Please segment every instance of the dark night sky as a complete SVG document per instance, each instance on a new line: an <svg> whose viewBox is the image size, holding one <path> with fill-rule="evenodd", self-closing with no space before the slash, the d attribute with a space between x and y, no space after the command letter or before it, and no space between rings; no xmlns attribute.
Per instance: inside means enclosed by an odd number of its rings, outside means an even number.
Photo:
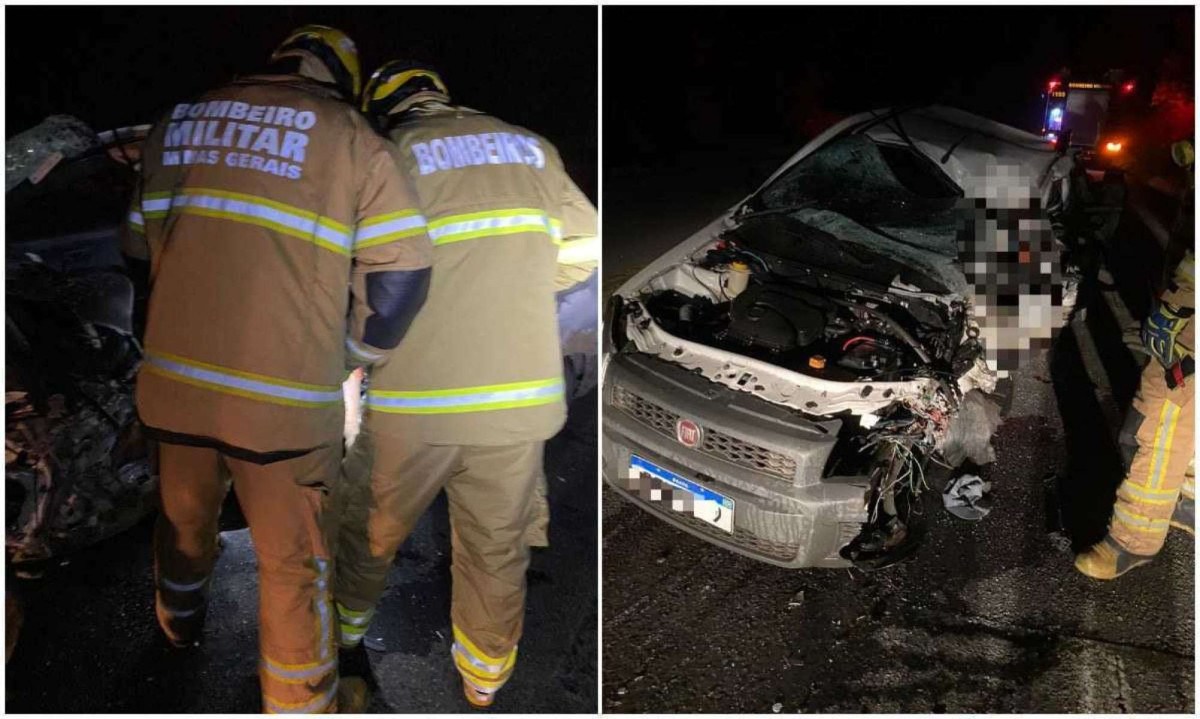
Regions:
<svg viewBox="0 0 1200 719"><path fill-rule="evenodd" d="M671 154L692 146L728 142L740 135L771 134L799 142L844 115L893 104L936 102L952 105L1030 130L1038 124L1042 107L1039 94L1060 67L1071 67L1077 77L1120 67L1139 77L1139 90L1149 93L1167 55L1181 61L1188 84L1193 80L1194 8L1102 7L811 7L669 8L606 7L604 20L605 158Z"/></svg>
<svg viewBox="0 0 1200 719"><path fill-rule="evenodd" d="M334 26L348 33L359 47L365 77L382 62L398 57L415 57L431 62L440 69L457 101L546 135L560 149L569 170L584 191L595 199L597 116L597 10L593 7L538 8L410 7L179 7L69 8L7 7L7 133L11 136L53 113L74 114L98 129L150 121L172 103L215 87L236 75L259 72L274 47L296 26L316 22Z"/></svg>

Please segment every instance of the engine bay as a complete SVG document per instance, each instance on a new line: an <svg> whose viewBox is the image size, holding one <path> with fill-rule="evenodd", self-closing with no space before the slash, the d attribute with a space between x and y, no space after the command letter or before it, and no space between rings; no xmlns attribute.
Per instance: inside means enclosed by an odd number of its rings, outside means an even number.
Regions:
<svg viewBox="0 0 1200 719"><path fill-rule="evenodd" d="M651 316L666 331L679 338L733 352L793 371L836 382L899 381L921 377L952 377L969 367L974 358L972 337L964 343L965 315L961 306L937 304L909 296L896 296L884 288L865 287L859 282L827 273L815 273L790 260L750 253L727 241L707 250L697 261L681 266L679 271L694 281L693 289L666 287L643 295L642 302Z"/></svg>

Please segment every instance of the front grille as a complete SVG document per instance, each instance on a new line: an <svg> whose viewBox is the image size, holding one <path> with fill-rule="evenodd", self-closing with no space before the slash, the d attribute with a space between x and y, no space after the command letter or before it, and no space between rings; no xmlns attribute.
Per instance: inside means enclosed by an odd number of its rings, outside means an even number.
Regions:
<svg viewBox="0 0 1200 719"><path fill-rule="evenodd" d="M679 415L638 396L621 386L617 386L614 390L613 400L615 404L635 419L668 436L675 437L675 428Z"/></svg>
<svg viewBox="0 0 1200 719"><path fill-rule="evenodd" d="M793 562L799 554L800 548L799 544L781 543L768 540L736 526L732 535L688 513L671 511L654 502L648 502L634 495L630 495L641 504L658 514L669 517L683 524L720 544L735 546L755 555L783 562Z"/></svg>
<svg viewBox="0 0 1200 719"><path fill-rule="evenodd" d="M792 481L796 472L796 464L794 460L780 453L752 444L704 425L702 443L698 450L731 463L782 479ZM615 386L613 394L613 403L635 419L668 437L675 438L679 415L633 393L621 386Z"/></svg>

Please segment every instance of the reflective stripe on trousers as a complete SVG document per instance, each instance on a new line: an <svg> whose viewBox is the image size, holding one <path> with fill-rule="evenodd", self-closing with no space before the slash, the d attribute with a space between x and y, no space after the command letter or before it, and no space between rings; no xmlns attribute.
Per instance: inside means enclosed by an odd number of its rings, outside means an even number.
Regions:
<svg viewBox="0 0 1200 719"><path fill-rule="evenodd" d="M530 232L546 233L552 240L559 241L562 235L561 221L550 217L542 210L527 208L518 208L468 213L443 217L428 222L428 235L435 246L474 239Z"/></svg>
<svg viewBox="0 0 1200 719"><path fill-rule="evenodd" d="M481 692L489 694L494 693L506 683L514 668L517 655L517 646L513 648L506 657L491 657L481 651L457 625L452 625L454 640L451 651L456 667L468 683Z"/></svg>
<svg viewBox="0 0 1200 719"><path fill-rule="evenodd" d="M331 563L329 559L315 557L310 561L316 575L314 581L313 612L316 618L316 661L301 663L288 663L277 660L263 653L260 666L264 678L263 695L264 710L268 713L313 713L322 712L330 708L337 691L337 658L333 649L334 645L331 591ZM313 687L327 679L332 674L333 680L329 688L312 698L297 702L289 702L273 696L272 685L304 686Z"/></svg>
<svg viewBox="0 0 1200 719"><path fill-rule="evenodd" d="M269 697L264 697L264 709L266 713L284 713L293 714L322 713L328 710L336 697L338 685L338 681L336 677L328 689L309 701L292 703L279 702Z"/></svg>
<svg viewBox="0 0 1200 719"><path fill-rule="evenodd" d="M333 707L335 699L336 663L330 590L332 567L324 535L325 501L321 489L300 482L337 474L342 450L333 442L302 456L261 465L221 454L215 449L163 443L159 444L161 512L155 534L156 589L175 607L189 611L211 587L217 558L218 517L231 482L251 532L258 573L260 682L264 709L283 712L317 711ZM200 614L190 619L177 619L160 610L158 617L169 639L196 639Z"/></svg>
<svg viewBox="0 0 1200 719"><path fill-rule="evenodd" d="M1112 539L1129 552L1145 556L1154 555L1160 550L1168 534L1171 518L1181 493L1186 495L1186 472L1194 450L1194 389L1190 384L1172 389L1167 386L1164 371L1158 362L1152 360L1143 372L1138 391L1122 432L1123 442L1136 445L1124 480L1118 489L1109 532Z"/></svg>
<svg viewBox="0 0 1200 719"><path fill-rule="evenodd" d="M322 407L340 404L342 400L341 387L304 384L242 371L189 359L168 353L146 349L144 370L178 381L220 392L273 403L306 407Z"/></svg>
<svg viewBox="0 0 1200 719"><path fill-rule="evenodd" d="M369 626L374 614L374 608L361 611L352 610L346 607L340 602L335 602L336 609L339 617L340 643L344 648L354 648L362 639Z"/></svg>
<svg viewBox="0 0 1200 719"><path fill-rule="evenodd" d="M203 609L207 601L207 595L206 591L210 576L206 576L198 580L187 582L178 582L159 575L158 582L159 590L156 594L157 608L171 619L185 619L194 615ZM163 590L182 595L188 603L196 603L196 606L188 608L181 608L165 600L163 596Z"/></svg>
<svg viewBox="0 0 1200 719"><path fill-rule="evenodd" d="M370 409L381 412L405 414L439 414L487 411L551 404L562 400L565 394L565 386L562 377L504 384L447 389L416 391L407 390L401 391L369 390L367 404Z"/></svg>

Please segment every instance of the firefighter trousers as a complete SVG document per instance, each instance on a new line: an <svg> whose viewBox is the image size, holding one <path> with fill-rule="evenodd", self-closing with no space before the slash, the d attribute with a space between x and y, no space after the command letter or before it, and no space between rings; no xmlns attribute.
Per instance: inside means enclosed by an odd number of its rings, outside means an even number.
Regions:
<svg viewBox="0 0 1200 719"><path fill-rule="evenodd" d="M163 508L155 532L156 613L161 626L171 641L186 642L198 638L218 552L218 517L231 480L250 530L258 563L260 671L263 710L269 713L336 712L337 658L330 588L332 569L324 525L327 488L337 479L342 448L316 450L297 458L261 465L229 457L215 449L160 443L160 483Z"/></svg>
<svg viewBox="0 0 1200 719"><path fill-rule="evenodd" d="M1185 384L1172 389L1167 384L1164 370L1158 362L1151 360L1143 372L1138 390L1120 435L1120 443L1127 462L1127 474L1118 491L1109 533L1125 550L1140 555L1155 555L1165 542L1170 520L1180 495L1195 498L1194 478L1185 476L1194 452L1194 375Z"/></svg>
<svg viewBox="0 0 1200 719"><path fill-rule="evenodd" d="M440 490L445 489L449 501L452 553L452 656L466 683L488 695L499 689L512 674L523 623L529 548L538 514L538 484L542 481L543 441L500 446L430 445L371 430L369 417L345 461L338 511L340 518L334 596L339 617L342 646L351 647L361 640L386 584L386 576L397 551Z"/></svg>

